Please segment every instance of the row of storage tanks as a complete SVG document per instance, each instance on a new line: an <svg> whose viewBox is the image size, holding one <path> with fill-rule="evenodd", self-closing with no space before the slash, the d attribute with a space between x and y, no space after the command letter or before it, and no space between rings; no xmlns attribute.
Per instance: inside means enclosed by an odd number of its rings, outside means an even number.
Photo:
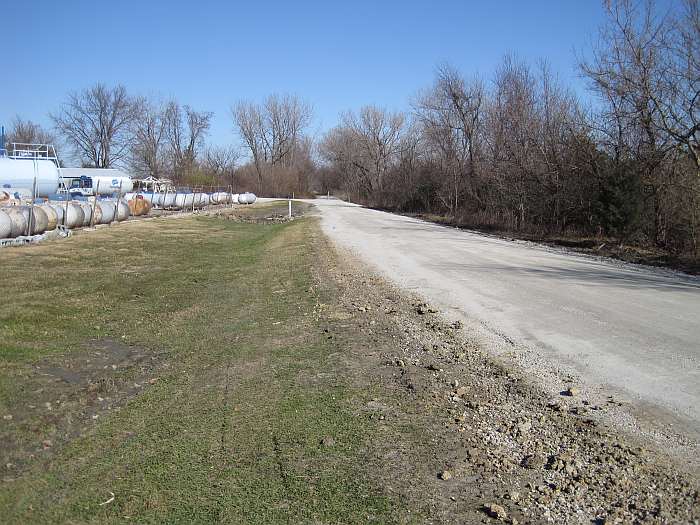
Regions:
<svg viewBox="0 0 700 525"><path fill-rule="evenodd" d="M59 226L71 229L100 224L109 224L126 220L130 216L140 216L147 215L153 207L176 210L200 209L211 204L252 204L258 199L253 193L233 194L227 192L203 193L166 193L130 193L119 199L98 199L93 202L85 201L47 201L30 205L18 205L0 206L0 239L13 238L25 235L34 235L53 230Z"/></svg>
<svg viewBox="0 0 700 525"><path fill-rule="evenodd" d="M139 198L148 202L154 207L166 209L183 210L194 208L201 208L213 204L253 204L257 199L256 195L249 193L233 194L226 192L222 192L206 193L202 192L192 193L182 193L174 192L156 192L126 193L125 198L129 201L135 198Z"/></svg>
<svg viewBox="0 0 700 525"><path fill-rule="evenodd" d="M99 224L108 224L113 222L126 220L131 215L129 204L123 199L105 199L96 201L94 205L86 201L46 202L30 205L0 206L0 239L9 238L14 238L25 235L35 235L56 229L60 225L70 229Z"/></svg>
<svg viewBox="0 0 700 525"><path fill-rule="evenodd" d="M133 184L129 177L112 178L91 174L93 187L101 189L100 193L116 193L119 189L126 190L121 198L97 198L93 202L82 200L54 200L48 199L33 205L23 205L25 201L33 197L48 197L57 194L61 177L58 167L52 161L39 159L19 159L0 157L0 239L13 238L25 235L35 235L63 226L70 229L125 220L131 215L136 216L148 214L153 207L162 209L179 210L200 209L211 204L253 204L257 197L251 193L233 194L226 192L205 193L201 192L132 192ZM95 170L96 174L111 170Z"/></svg>

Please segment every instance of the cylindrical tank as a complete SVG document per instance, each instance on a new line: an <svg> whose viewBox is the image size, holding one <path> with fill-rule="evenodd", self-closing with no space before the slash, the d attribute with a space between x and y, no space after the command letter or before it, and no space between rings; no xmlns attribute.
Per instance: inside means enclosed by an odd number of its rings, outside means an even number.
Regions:
<svg viewBox="0 0 700 525"><path fill-rule="evenodd" d="M58 221L58 216L56 212L53 207L47 203L40 206L47 216L48 220L47 227L47 231L53 230L57 227Z"/></svg>
<svg viewBox="0 0 700 525"><path fill-rule="evenodd" d="M36 190L38 196L46 196L57 193L59 186L59 171L56 165L51 160L15 159L0 157L0 188L33 188L35 174L36 176Z"/></svg>
<svg viewBox="0 0 700 525"><path fill-rule="evenodd" d="M78 202L83 211L84 216L82 226L90 226L92 219L92 207L91 203L85 202Z"/></svg>
<svg viewBox="0 0 700 525"><path fill-rule="evenodd" d="M176 193L166 193L168 194L163 194L162 203L162 207L165 208L171 208L175 206L176 197Z"/></svg>
<svg viewBox="0 0 700 525"><path fill-rule="evenodd" d="M26 234L27 226L27 220L21 210L19 206L10 206L12 207L5 208L5 212L10 218L12 222L11 228L10 237L13 238Z"/></svg>
<svg viewBox="0 0 700 525"><path fill-rule="evenodd" d="M243 194L240 194L238 198L238 202L241 204L253 204L257 199L257 197L252 193L247 192Z"/></svg>
<svg viewBox="0 0 700 525"><path fill-rule="evenodd" d="M65 205L61 203L49 202L48 205L53 208L57 216L57 225L64 225Z"/></svg>
<svg viewBox="0 0 700 525"><path fill-rule="evenodd" d="M11 235L13 222L9 215L2 209L0 209L0 239L9 238Z"/></svg>
<svg viewBox="0 0 700 525"><path fill-rule="evenodd" d="M84 225L85 214L83 208L79 203L75 202L70 202L66 210L65 225L68 228L78 228Z"/></svg>
<svg viewBox="0 0 700 525"><path fill-rule="evenodd" d="M164 194L160 193L154 193L152 194L151 195L151 203L155 206L163 207Z"/></svg>
<svg viewBox="0 0 700 525"><path fill-rule="evenodd" d="M174 206L175 208L179 209L183 208L187 209L188 208L192 208L194 200L194 196L190 193L191 194L177 194L175 199Z"/></svg>
<svg viewBox="0 0 700 525"><path fill-rule="evenodd" d="M115 215L115 205L114 201L105 200L101 200L97 202L97 206L99 206L101 211L101 217L100 224L107 224L113 222Z"/></svg>
<svg viewBox="0 0 700 525"><path fill-rule="evenodd" d="M101 176L94 175L90 175L93 190L97 189L100 195L111 195L120 191L120 183L121 185L121 193L124 194L133 191L133 183L130 177L118 176L113 177L100 175Z"/></svg>
<svg viewBox="0 0 700 525"><path fill-rule="evenodd" d="M211 200L209 195L205 193L200 193L198 194L199 198L199 202L201 207L204 207L209 205Z"/></svg>
<svg viewBox="0 0 700 525"><path fill-rule="evenodd" d="M120 198L117 203L117 221L121 222L129 218L130 213L130 209L126 201Z"/></svg>
<svg viewBox="0 0 700 525"><path fill-rule="evenodd" d="M240 194L233 194L231 197L231 202L234 204L239 204L239 200Z"/></svg>
<svg viewBox="0 0 700 525"><path fill-rule="evenodd" d="M48 218L46 214L40 206L17 206L16 209L23 215L25 228L19 235L27 235L25 234L33 235L40 234L46 231L48 224ZM25 227L29 224L29 228Z"/></svg>
<svg viewBox="0 0 700 525"><path fill-rule="evenodd" d="M136 216L140 216L148 214L151 208L150 202L140 196L136 196L128 201L129 210L131 215Z"/></svg>

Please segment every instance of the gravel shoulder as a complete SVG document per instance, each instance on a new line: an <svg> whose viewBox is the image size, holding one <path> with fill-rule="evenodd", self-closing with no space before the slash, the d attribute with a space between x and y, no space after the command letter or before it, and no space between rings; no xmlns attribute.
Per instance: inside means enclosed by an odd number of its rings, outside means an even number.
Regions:
<svg viewBox="0 0 700 525"><path fill-rule="evenodd" d="M436 523L469 523L495 520L516 523L690 523L700 517L697 470L679 468L679 462L647 440L615 429L598 416L617 404L611 399L604 407L591 402L574 380L563 384L555 397L546 392L506 360L495 357L458 321L447 320L436 308L390 284L345 250L336 255L329 247L322 281L337 283L339 300L337 306L324 309L328 333L348 349L341 359L349 376L359 389L374 392L372 399L360 408L376 425L382 438L371 445L377 475L387 490Z"/></svg>
<svg viewBox="0 0 700 525"><path fill-rule="evenodd" d="M337 245L355 255L395 285L433 303L449 321L461 321L469 335L500 360L526 372L527 379L552 396L557 396L566 382L575 382L592 406L606 407L599 416L615 429L640 435L673 454L692 471L700 468L700 345L700 325L696 314L700 309L700 279L666 270L648 268L523 242L512 242L334 201L319 200L316 204L321 214L324 231Z"/></svg>

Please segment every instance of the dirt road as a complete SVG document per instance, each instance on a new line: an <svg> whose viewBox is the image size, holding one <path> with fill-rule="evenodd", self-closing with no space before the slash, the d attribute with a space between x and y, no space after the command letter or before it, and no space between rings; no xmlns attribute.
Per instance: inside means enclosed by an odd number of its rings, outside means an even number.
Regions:
<svg viewBox="0 0 700 525"><path fill-rule="evenodd" d="M697 436L700 429L700 279L674 273L573 254L528 243L507 241L347 204L341 201L321 199L314 201L322 213L324 231L341 246L351 250L401 286L421 294L453 317L460 318L496 353L507 353L549 385L554 394L562 377L581 381L589 394L626 400L669 426Z"/></svg>

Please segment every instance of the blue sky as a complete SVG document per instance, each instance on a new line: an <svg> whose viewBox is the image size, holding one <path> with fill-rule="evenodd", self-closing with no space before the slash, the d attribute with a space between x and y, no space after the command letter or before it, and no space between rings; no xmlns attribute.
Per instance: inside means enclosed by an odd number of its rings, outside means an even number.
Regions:
<svg viewBox="0 0 700 525"><path fill-rule="evenodd" d="M587 50L603 17L602 4L598 0L460 1L315 1L259 2L172 1L38 0L28 8L24 2L9 2L0 9L0 36L6 62L0 73L0 122L7 126L15 114L49 126L48 112L57 110L67 93L100 81L110 84L123 83L133 94L172 97L201 110L213 111L215 115L209 141L221 144L236 142L229 113L230 105L240 98L259 100L271 92L299 94L313 105L316 114L312 131L318 133L336 124L340 112L372 103L393 109L404 109L413 94L431 83L436 66L447 61L467 75L476 73L488 80L504 54L510 52L534 63L541 58L548 60L561 79L582 95L586 93L575 67L575 51Z"/></svg>

